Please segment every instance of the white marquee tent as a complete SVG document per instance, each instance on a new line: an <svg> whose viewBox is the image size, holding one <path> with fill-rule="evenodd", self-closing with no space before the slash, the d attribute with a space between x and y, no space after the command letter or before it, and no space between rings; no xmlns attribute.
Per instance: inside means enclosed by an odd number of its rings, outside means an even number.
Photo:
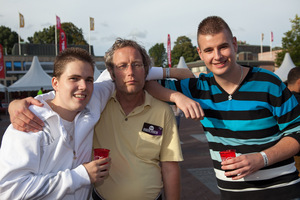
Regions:
<svg viewBox="0 0 300 200"><path fill-rule="evenodd" d="M4 85L0 84L0 92L5 92L6 91L6 87Z"/></svg>
<svg viewBox="0 0 300 200"><path fill-rule="evenodd" d="M32 91L39 90L42 86L44 90L52 90L51 78L43 69L40 64L37 56L34 56L33 59L31 66L27 73L21 78L13 84L7 88L8 92L25 91Z"/></svg>
<svg viewBox="0 0 300 200"><path fill-rule="evenodd" d="M188 66L187 66L183 56L181 56L179 62L177 66L177 68L188 68Z"/></svg>
<svg viewBox="0 0 300 200"><path fill-rule="evenodd" d="M278 70L275 71L275 74L278 75L283 82L287 80L287 76L289 72L292 68L296 67L293 62L291 58L289 53L286 53L283 61L281 65Z"/></svg>

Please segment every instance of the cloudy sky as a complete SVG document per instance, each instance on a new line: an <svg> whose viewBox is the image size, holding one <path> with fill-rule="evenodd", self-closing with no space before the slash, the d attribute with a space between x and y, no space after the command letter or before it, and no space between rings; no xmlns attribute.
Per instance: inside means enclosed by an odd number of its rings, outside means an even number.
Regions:
<svg viewBox="0 0 300 200"><path fill-rule="evenodd" d="M167 40L167 34L171 35L172 46L178 37L184 35L189 37L196 47L196 37L197 27L200 21L206 17L212 15L217 15L222 17L228 23L237 39L253 45L260 45L260 39L261 33L265 33L263 45L270 45L270 32L273 31L274 39L272 46L281 46L281 39L287 31L291 30L291 26L290 19L294 19L296 14L300 15L300 0L294 0L208 0L210 1L199 0L89 0L0 0L0 24L9 27L14 31L18 32L19 12L25 17L25 27L19 30L21 37L27 40L27 37L32 36L36 32L55 24L55 15L59 16L62 22L71 22L82 29L86 40L90 39L97 56L103 56L106 50L113 44L114 40L118 37L134 39L143 44L147 50L157 43L164 43L166 48ZM89 17L95 18L95 31L89 32Z"/></svg>

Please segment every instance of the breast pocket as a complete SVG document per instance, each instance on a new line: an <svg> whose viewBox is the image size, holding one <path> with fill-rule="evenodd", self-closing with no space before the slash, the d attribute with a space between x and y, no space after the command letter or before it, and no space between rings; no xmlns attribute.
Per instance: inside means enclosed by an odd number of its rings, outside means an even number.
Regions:
<svg viewBox="0 0 300 200"><path fill-rule="evenodd" d="M139 136L136 147L136 152L139 157L144 160L159 160L160 151L161 151L162 136L160 135L151 135L147 133L140 131L139 134Z"/></svg>

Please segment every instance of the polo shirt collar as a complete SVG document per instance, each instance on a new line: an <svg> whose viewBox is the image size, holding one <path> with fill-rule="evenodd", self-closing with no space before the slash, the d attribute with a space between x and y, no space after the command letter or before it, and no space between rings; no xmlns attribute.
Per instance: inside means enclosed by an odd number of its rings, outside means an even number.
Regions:
<svg viewBox="0 0 300 200"><path fill-rule="evenodd" d="M142 111L147 107L151 107L152 103L152 101L153 97L145 90L144 89L145 95L145 102L141 105L137 107L132 111L131 112L129 115L131 115L133 113L138 113ZM112 93L111 99L115 100L114 101L119 103L116 97L116 91L114 91L113 95Z"/></svg>

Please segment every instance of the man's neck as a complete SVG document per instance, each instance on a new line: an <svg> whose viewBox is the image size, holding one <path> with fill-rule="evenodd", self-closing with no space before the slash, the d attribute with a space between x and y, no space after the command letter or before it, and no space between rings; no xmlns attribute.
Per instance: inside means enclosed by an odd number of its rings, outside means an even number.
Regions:
<svg viewBox="0 0 300 200"><path fill-rule="evenodd" d="M249 69L245 67L244 66L242 70L242 66L236 65L234 69L232 69L230 73L222 76L215 76L215 79L217 82L227 93L232 94L235 90L241 83L247 74L249 70Z"/></svg>
<svg viewBox="0 0 300 200"><path fill-rule="evenodd" d="M289 84L288 87L289 90L293 92L299 93L300 91L300 89L295 85L293 85Z"/></svg>
<svg viewBox="0 0 300 200"><path fill-rule="evenodd" d="M143 104L145 100L145 92L143 89L141 92L134 94L127 94L120 92L119 93L117 89L116 96L116 97L120 104L125 114L127 115L133 110L137 107Z"/></svg>

